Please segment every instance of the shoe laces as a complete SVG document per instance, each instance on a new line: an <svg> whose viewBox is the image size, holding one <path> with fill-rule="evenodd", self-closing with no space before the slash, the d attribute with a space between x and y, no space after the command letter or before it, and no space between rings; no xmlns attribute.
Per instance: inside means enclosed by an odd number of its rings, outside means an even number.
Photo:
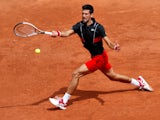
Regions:
<svg viewBox="0 0 160 120"><path fill-rule="evenodd" d="M59 101L59 105L64 106L68 105L66 104L68 103L64 103L63 98L56 96L54 97Z"/></svg>
<svg viewBox="0 0 160 120"><path fill-rule="evenodd" d="M142 79L140 78L138 78L139 86L140 84L140 89L144 87L145 84L144 83Z"/></svg>

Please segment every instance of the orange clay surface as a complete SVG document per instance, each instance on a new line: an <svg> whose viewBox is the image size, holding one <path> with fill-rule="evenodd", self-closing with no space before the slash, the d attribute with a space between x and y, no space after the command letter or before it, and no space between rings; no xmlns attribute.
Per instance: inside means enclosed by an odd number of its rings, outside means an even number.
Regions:
<svg viewBox="0 0 160 120"><path fill-rule="evenodd" d="M0 120L84 120L160 120L160 42L160 0L68 0L70 1L62 0L0 0ZM31 22L32 23L41 29L49 31L54 30L66 30L71 28L71 26L81 20L81 6L86 3L90 3L95 7L95 12L94 16L98 22L104 25L105 28L109 37L113 41L117 40L121 47L121 52L116 52L110 49L104 43L104 46L109 55L109 59L115 71L121 74L136 78L141 75L148 81L155 91L151 92L139 91L133 85L110 81L99 70L93 73L81 78L77 89L71 98L67 107L67 110L59 110L48 101L48 98L57 95L62 97L70 81L72 73L79 66L90 59L88 51L84 49L79 38L76 34L66 38L55 38L45 35L41 35L28 38L22 38L18 37L13 34L13 28L16 23L23 21ZM41 51L41 54L35 54L33 50L40 47Z"/></svg>

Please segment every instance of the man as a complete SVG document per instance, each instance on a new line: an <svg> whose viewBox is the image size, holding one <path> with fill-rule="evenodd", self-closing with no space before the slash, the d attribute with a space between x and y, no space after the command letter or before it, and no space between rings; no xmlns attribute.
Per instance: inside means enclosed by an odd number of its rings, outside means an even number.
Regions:
<svg viewBox="0 0 160 120"><path fill-rule="evenodd" d="M95 71L98 69L106 76L111 80L116 81L118 81L126 83L130 83L134 85L139 87L141 89L149 91L153 91L153 90L145 80L140 76L139 75L138 80L122 75L115 73L110 63L109 63L107 54L103 47L102 38L108 46L110 48L114 50L119 51L120 50L120 46L116 43L111 42L111 41L107 36L103 26L101 24L97 23L93 16L93 14L94 10L92 6L88 4L87 4L83 6L82 7L82 21L81 21L74 25L73 26L70 30L64 31L53 31L53 37L59 36L64 37L66 37L72 35L73 33L77 33L81 39L82 42L85 48L90 52L91 56L91 60L88 61L84 64L83 64L77 69L73 72L72 78L70 83L66 92L62 98L49 98L50 102L61 109L66 109L65 105L66 106L68 101L73 93L77 87L78 86L79 78Z"/></svg>

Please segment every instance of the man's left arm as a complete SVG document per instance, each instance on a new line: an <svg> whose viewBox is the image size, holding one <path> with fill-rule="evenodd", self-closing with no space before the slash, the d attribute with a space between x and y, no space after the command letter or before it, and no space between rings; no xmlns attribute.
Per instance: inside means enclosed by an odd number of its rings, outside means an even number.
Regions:
<svg viewBox="0 0 160 120"><path fill-rule="evenodd" d="M114 43L109 39L110 38L106 36L104 37L103 38L105 42L108 46L110 48L114 50L119 51L120 49L120 47L118 43L116 42Z"/></svg>

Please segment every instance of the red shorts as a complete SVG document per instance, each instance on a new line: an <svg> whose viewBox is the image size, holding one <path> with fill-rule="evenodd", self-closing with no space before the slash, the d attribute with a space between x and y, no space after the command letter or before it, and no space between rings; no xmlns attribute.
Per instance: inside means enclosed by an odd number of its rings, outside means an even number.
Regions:
<svg viewBox="0 0 160 120"><path fill-rule="evenodd" d="M99 55L93 56L91 60L86 62L87 63L85 63L88 69L92 72L96 71L98 69L103 71L104 70L108 70L112 67L110 63L108 61L108 56L106 52L104 50L103 53Z"/></svg>

